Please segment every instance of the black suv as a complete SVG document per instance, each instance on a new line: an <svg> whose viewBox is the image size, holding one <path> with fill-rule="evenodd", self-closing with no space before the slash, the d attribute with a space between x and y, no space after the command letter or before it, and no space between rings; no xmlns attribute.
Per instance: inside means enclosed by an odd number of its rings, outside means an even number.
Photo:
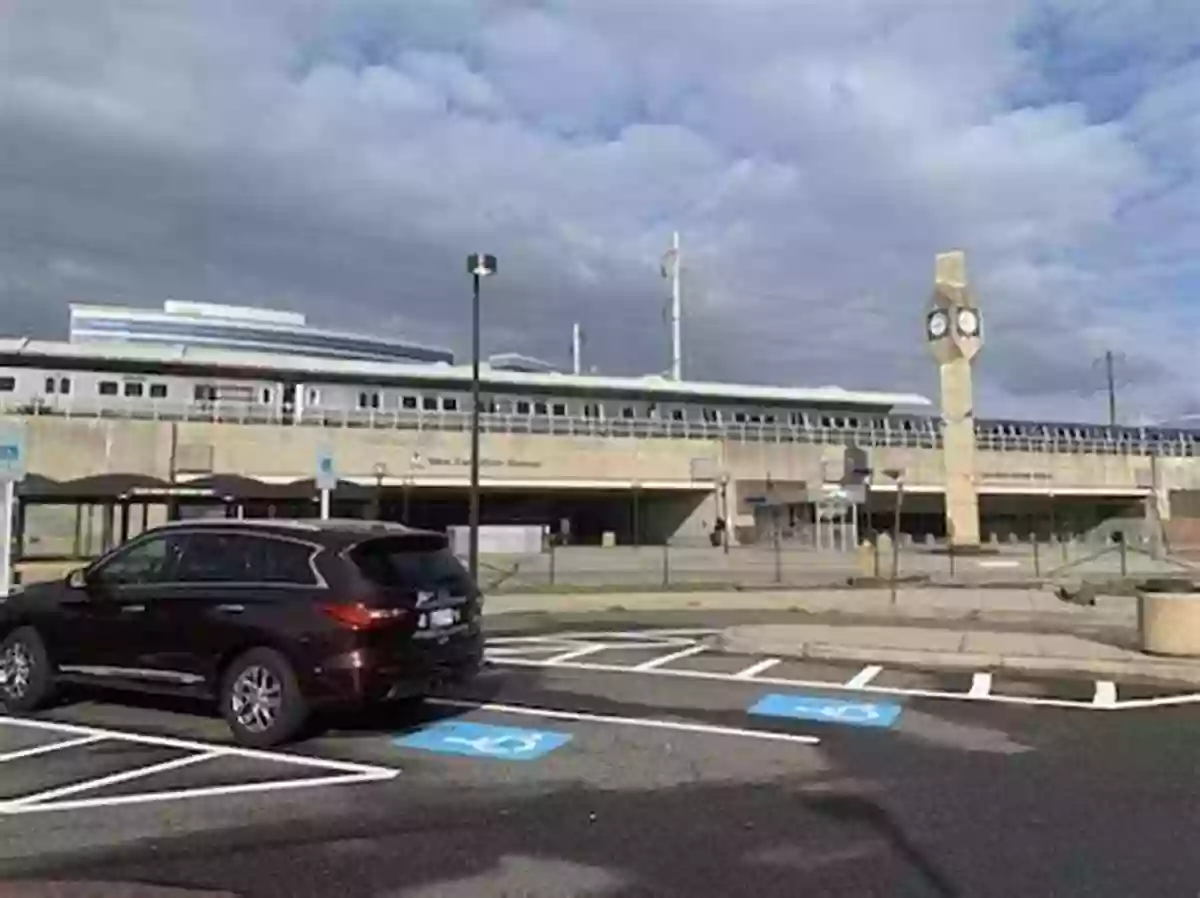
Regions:
<svg viewBox="0 0 1200 898"><path fill-rule="evenodd" d="M480 668L483 647L480 592L441 534L367 521L219 520L178 522L149 530L62 581L32 585L0 602L0 701L9 711L28 712L49 702L58 683L76 682L122 689L215 698L237 741L262 748L295 738L314 708L359 707L394 699L419 699L443 684L471 678Z"/></svg>

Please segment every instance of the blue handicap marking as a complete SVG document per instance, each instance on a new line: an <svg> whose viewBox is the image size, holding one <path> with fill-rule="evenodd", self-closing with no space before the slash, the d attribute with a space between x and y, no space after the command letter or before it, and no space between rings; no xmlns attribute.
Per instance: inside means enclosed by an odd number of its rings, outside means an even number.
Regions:
<svg viewBox="0 0 1200 898"><path fill-rule="evenodd" d="M748 710L750 714L798 719L855 726L887 728L892 726L901 714L901 705L889 702L848 702L828 697L780 694L770 694L763 697Z"/></svg>
<svg viewBox="0 0 1200 898"><path fill-rule="evenodd" d="M415 748L439 753L513 761L529 761L537 759L568 743L573 737L568 733L487 725L461 721L444 721L426 727L415 733L394 739L393 744L403 747Z"/></svg>

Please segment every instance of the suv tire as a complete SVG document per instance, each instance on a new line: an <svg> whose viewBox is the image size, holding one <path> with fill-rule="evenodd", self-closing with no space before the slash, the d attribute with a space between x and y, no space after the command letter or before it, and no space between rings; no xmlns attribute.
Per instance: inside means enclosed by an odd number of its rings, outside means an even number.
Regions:
<svg viewBox="0 0 1200 898"><path fill-rule="evenodd" d="M3 682L0 686L0 706L11 712L22 713L34 711L49 703L55 691L55 672L44 643L38 631L31 627L21 627L9 634L0 644L0 671L3 675Z"/></svg>
<svg viewBox="0 0 1200 898"><path fill-rule="evenodd" d="M260 647L248 651L237 657L228 667L223 678L220 694L221 711L236 741L245 746L263 748L279 745L294 739L304 726L309 716L308 705L291 664L285 656L273 649Z"/></svg>

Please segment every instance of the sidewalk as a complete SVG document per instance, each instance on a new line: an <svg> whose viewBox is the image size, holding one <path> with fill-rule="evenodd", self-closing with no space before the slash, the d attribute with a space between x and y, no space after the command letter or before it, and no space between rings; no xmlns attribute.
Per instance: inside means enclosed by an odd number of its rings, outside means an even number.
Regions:
<svg viewBox="0 0 1200 898"><path fill-rule="evenodd" d="M541 594L504 594L486 597L485 614L538 613L554 615L614 611L774 611L847 618L847 623L868 619L874 622L939 625L972 623L979 625L1025 626L1037 631L1074 632L1093 630L1133 629L1136 625L1136 603L1132 598L1101 596L1093 608L1063 603L1050 590L1026 589L920 589L900 590L893 605L888 589L856 589L682 592Z"/></svg>
<svg viewBox="0 0 1200 898"><path fill-rule="evenodd" d="M1144 678L1200 686L1200 661L1152 657L1137 650L1137 601L1128 597L1100 597L1093 608L1064 603L1046 589L902 589L893 604L888 590L813 590L749 592L502 595L486 599L485 614L542 614L560 616L613 612L777 611L796 615L787 622L733 626L722 631L715 641L721 649L732 653L957 670L1079 674L1097 678Z"/></svg>
<svg viewBox="0 0 1200 898"><path fill-rule="evenodd" d="M1076 673L1101 678L1149 678L1200 687L1200 661L1160 658L1144 654L1134 649L1132 635L1123 645L1078 635L988 631L984 629L783 624L733 627L723 631L716 640L722 650L733 653L943 669L979 671L1017 671L1025 673Z"/></svg>

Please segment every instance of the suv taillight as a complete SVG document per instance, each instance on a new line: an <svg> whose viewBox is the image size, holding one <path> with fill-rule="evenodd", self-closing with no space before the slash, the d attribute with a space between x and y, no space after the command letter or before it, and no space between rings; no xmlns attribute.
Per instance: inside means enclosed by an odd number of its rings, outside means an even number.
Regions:
<svg viewBox="0 0 1200 898"><path fill-rule="evenodd" d="M408 610L401 608L374 608L358 603L323 603L318 606L320 610L343 626L357 630L363 630L395 623L408 615Z"/></svg>

